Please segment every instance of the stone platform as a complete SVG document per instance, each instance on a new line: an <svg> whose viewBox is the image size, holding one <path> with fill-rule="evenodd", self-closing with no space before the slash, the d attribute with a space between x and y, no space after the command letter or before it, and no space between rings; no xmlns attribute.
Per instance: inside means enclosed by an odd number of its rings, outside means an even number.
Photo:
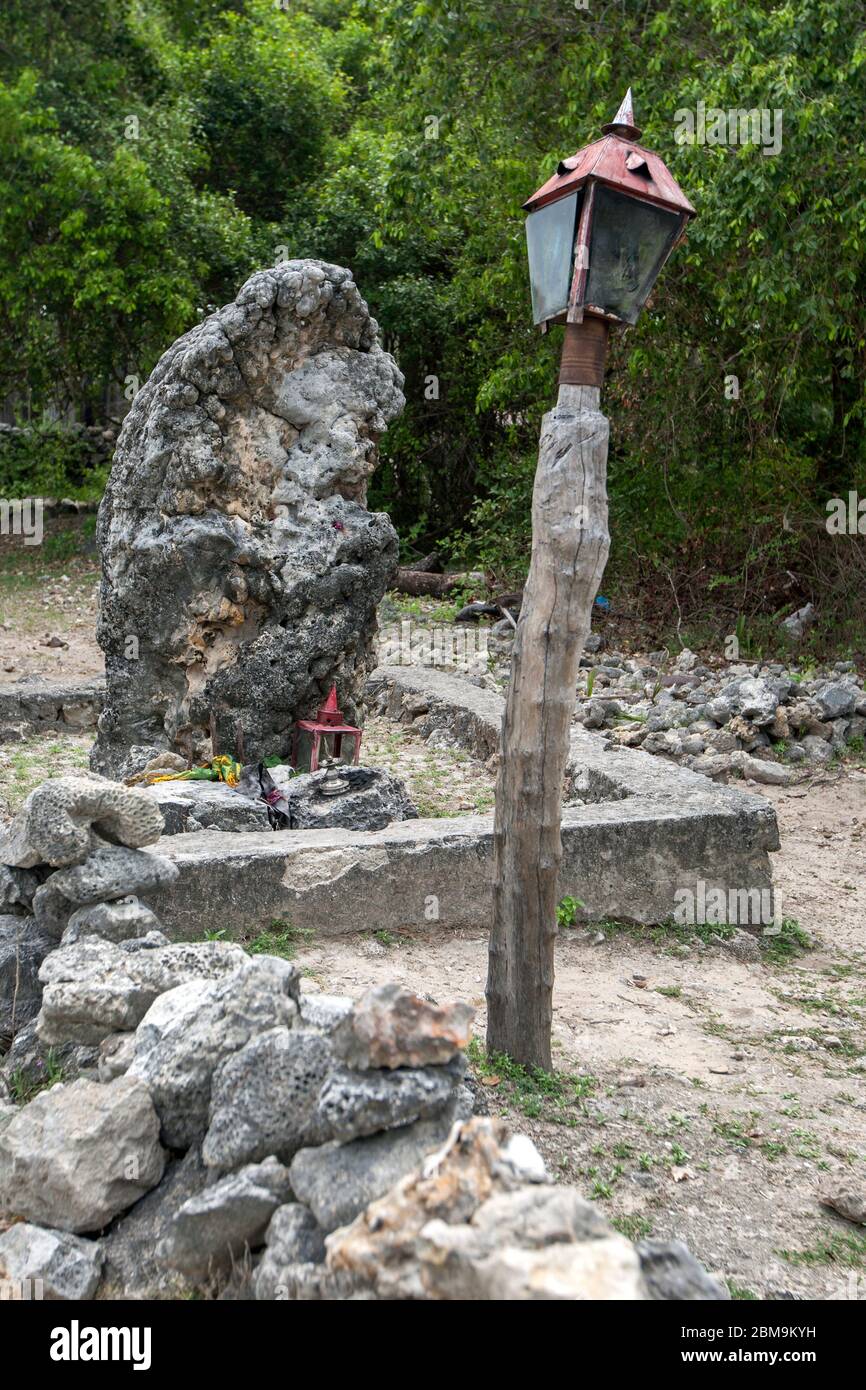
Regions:
<svg viewBox="0 0 866 1390"><path fill-rule="evenodd" d="M168 933L188 940L217 922L232 936L263 929L275 918L326 936L368 929L487 929L490 921L493 817L485 815L405 821L374 832L319 830L272 832L204 832L163 837L152 849L175 862L180 876L169 888L150 895ZM581 919L616 918L651 924L671 917L678 892L703 882L708 889L765 892L773 887L769 853L779 847L775 811L763 798L732 787L721 787L702 776L636 750L608 746L606 739L577 727L572 735L562 827L563 857L559 895L579 898L586 906ZM474 756L488 757L497 750L504 700L453 675L428 668L378 668L367 685L370 702L392 718L414 723L422 734L442 726Z"/></svg>

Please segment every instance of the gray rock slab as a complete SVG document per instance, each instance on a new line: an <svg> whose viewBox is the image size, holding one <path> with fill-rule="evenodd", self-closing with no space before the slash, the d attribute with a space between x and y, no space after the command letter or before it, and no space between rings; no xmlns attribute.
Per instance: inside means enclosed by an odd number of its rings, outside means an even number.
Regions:
<svg viewBox="0 0 866 1390"><path fill-rule="evenodd" d="M349 1223L374 1199L381 1196L444 1142L455 1119L465 1116L451 1107L438 1117L419 1121L412 1125L352 1141L346 1144L329 1143L320 1147L301 1150L292 1161L290 1168L292 1186L296 1197L311 1210L319 1225L328 1233Z"/></svg>
<svg viewBox="0 0 866 1390"><path fill-rule="evenodd" d="M77 909L69 918L62 939L62 945L69 945L86 936L96 936L113 942L142 937L159 928L159 922L154 913L133 894L108 902L101 902Z"/></svg>
<svg viewBox="0 0 866 1390"><path fill-rule="evenodd" d="M165 1157L159 1142L159 1122L147 1088L140 1082L122 1076L106 1086L83 1078L42 1092L26 1105L0 1135L0 1209L33 1223L76 1233L96 1232L154 1187L162 1175Z"/></svg>
<svg viewBox="0 0 866 1390"><path fill-rule="evenodd" d="M280 1206L292 1197L288 1170L272 1157L259 1164L250 1164L227 1176L188 1199L169 1220L157 1250L157 1256L169 1266L189 1276L203 1276L230 1268L234 1260L261 1246L271 1218Z"/></svg>
<svg viewBox="0 0 866 1390"><path fill-rule="evenodd" d="M45 958L39 973L44 987L38 1026L40 1038L47 1043L79 1042L95 1045L111 1033L134 1030L159 996L190 980L214 981L246 969L249 959L241 948L233 943L213 941L169 945L149 944L152 939L134 939L114 943L98 937L85 937L72 945L60 947Z"/></svg>
<svg viewBox="0 0 866 1390"><path fill-rule="evenodd" d="M180 1150L203 1139L208 1127L213 1073L226 1058L239 1051L253 1037L275 1027L293 1027L297 1019L298 973L288 962L267 956L250 958L245 969L216 983L194 980L160 996L148 1011L136 1032L135 1058L126 1075L143 1079L149 1088L160 1117L165 1143Z"/></svg>
<svg viewBox="0 0 866 1390"><path fill-rule="evenodd" d="M99 1242L84 1240L67 1232L47 1229L24 1222L15 1224L0 1235L0 1283L5 1280L16 1286L24 1298L41 1298L54 1301L80 1301L92 1298L99 1283L103 1261Z"/></svg>

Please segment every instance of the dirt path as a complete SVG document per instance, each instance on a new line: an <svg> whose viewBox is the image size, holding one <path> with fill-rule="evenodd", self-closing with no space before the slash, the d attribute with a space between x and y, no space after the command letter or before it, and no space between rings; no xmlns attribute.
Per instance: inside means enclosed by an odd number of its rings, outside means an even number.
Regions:
<svg viewBox="0 0 866 1390"><path fill-rule="evenodd" d="M866 773L844 770L795 790L771 789L784 839L774 870L786 910L818 938L818 947L788 964L741 963L713 946L685 948L660 933L613 932L598 946L589 934L563 933L558 952L554 1026L557 1077L518 1081L475 1055L493 1110L513 1114L538 1143L554 1171L599 1201L629 1235L678 1236L741 1297L866 1297L866 1235L819 1203L818 1193L847 1184L865 1187L866 1116L864 1011L866 1007L866 878L862 837L866 821ZM468 998L478 1008L477 1035L483 1039L486 941L481 937L379 938L371 931L352 940L305 944L297 955L311 985L354 995L373 982L394 978L436 998Z"/></svg>

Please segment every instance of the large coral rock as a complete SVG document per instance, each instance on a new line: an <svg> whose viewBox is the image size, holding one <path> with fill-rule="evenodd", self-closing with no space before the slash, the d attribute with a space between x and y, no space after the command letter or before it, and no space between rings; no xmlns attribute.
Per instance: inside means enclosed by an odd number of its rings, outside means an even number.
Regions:
<svg viewBox="0 0 866 1390"><path fill-rule="evenodd" d="M102 771L120 768L129 745L210 755L209 722L214 713L220 752L233 747L236 721L243 726L247 758L282 752L293 719L313 712L335 679L344 711L354 717L370 659L376 607L396 564L397 538L387 516L366 511L366 483L375 465L377 439L403 406L402 378L392 358L378 346L376 326L348 270L314 261L290 261L251 276L234 302L211 315L169 348L134 401L124 424L98 522L103 571L98 637L106 655L108 693L92 764Z"/></svg>
<svg viewBox="0 0 866 1390"><path fill-rule="evenodd" d="M40 1039L49 1043L76 1042L95 1045L112 1033L134 1030L160 995L190 981L215 981L245 969L249 960L241 946L220 941L158 945L162 938L155 934L156 941L146 937L116 943L89 936L72 945L65 945L47 955L39 972L44 988L38 1026Z"/></svg>
<svg viewBox="0 0 866 1390"><path fill-rule="evenodd" d="M0 1209L33 1223L76 1233L97 1231L156 1185L162 1176L165 1156L159 1142L159 1122L146 1087L140 1082L121 1077L106 1085L82 1079L44 1091L22 1109L0 1134Z"/></svg>
<svg viewBox="0 0 866 1390"><path fill-rule="evenodd" d="M162 833L163 819L158 806L140 790L123 787L91 773L46 780L31 792L6 832L0 836L0 864L25 869L44 863L56 867L79 864L103 841L136 848L155 842Z"/></svg>
<svg viewBox="0 0 866 1390"><path fill-rule="evenodd" d="M334 1053L349 1066L356 1068L378 1068L419 1067L444 1064L456 1056L469 1042L474 1009L462 1000L442 1007L421 998L401 984L389 983L370 988L333 1031Z"/></svg>
<svg viewBox="0 0 866 1390"><path fill-rule="evenodd" d="M256 956L241 970L216 983L193 980L160 996L147 1012L136 1033L135 1056L127 1074L146 1081L160 1117L164 1141L173 1148L182 1149L202 1139L207 1129L213 1076L222 1062L247 1044L257 1034L273 1028L294 1027L298 1016L299 977L297 971L286 961L267 956Z"/></svg>

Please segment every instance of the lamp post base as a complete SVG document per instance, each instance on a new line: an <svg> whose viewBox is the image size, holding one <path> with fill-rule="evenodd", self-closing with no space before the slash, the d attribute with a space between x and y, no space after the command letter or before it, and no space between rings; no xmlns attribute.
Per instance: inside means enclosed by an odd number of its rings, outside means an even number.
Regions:
<svg viewBox="0 0 866 1390"><path fill-rule="evenodd" d="M559 378L559 385L587 386L602 387L603 381L610 327L609 321L588 313L580 323L566 322Z"/></svg>

